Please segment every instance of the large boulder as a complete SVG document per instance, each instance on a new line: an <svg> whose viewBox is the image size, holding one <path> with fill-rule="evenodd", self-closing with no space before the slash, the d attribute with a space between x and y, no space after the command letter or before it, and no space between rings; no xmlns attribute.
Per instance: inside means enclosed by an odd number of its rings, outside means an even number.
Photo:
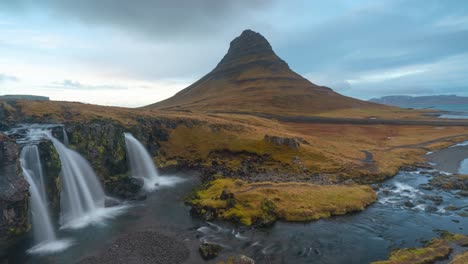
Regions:
<svg viewBox="0 0 468 264"><path fill-rule="evenodd" d="M2 244L9 240L14 238L28 231L30 227L29 220L28 202L29 200L29 186L22 174L19 164L19 160L20 150L16 142L0 132L0 244Z"/></svg>
<svg viewBox="0 0 468 264"><path fill-rule="evenodd" d="M303 141L301 138L292 138L273 136L265 135L264 139L268 142L275 145L279 146L283 146L288 147L294 149L298 149L300 146L300 142Z"/></svg>

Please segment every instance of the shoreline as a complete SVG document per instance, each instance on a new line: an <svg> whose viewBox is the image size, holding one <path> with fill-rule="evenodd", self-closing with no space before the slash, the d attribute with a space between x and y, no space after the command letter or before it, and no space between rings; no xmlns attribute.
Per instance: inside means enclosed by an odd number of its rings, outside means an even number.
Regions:
<svg viewBox="0 0 468 264"><path fill-rule="evenodd" d="M468 158L468 146L454 145L443 149L437 150L426 155L427 160L431 166L440 171L454 174L458 174L459 167L462 161Z"/></svg>

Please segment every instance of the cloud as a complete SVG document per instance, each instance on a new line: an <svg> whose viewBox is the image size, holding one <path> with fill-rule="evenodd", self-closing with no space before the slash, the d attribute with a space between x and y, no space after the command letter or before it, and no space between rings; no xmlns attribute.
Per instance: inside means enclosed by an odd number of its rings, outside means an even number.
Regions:
<svg viewBox="0 0 468 264"><path fill-rule="evenodd" d="M128 87L116 85L101 84L97 85L83 84L77 81L67 79L60 82L55 82L49 85L47 85L43 86L47 88L60 89L64 89L83 90L126 90L130 88Z"/></svg>
<svg viewBox="0 0 468 264"><path fill-rule="evenodd" d="M20 80L17 77L9 75L1 74L0 75L0 83L7 82L17 82Z"/></svg>
<svg viewBox="0 0 468 264"><path fill-rule="evenodd" d="M76 21L91 26L98 26L109 27L123 30L133 33L139 33L145 37L160 39L169 39L175 37L203 38L208 35L212 35L224 30L228 27L251 18L251 12L268 6L271 1L267 0L243 0L235 1L201 0L197 1L187 0L176 0L172 1L158 0L141 0L137 1L119 0L82 0L78 1L72 0L46 0L42 1L28 0L18 0L14 1L1 1L0 9L10 10L18 13L32 11L38 11L65 21Z"/></svg>

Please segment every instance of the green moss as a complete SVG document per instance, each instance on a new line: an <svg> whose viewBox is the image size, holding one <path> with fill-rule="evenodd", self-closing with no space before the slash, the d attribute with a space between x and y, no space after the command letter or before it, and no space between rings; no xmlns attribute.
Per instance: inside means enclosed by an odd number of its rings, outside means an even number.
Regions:
<svg viewBox="0 0 468 264"><path fill-rule="evenodd" d="M361 210L376 199L376 194L370 187L357 185L353 186L335 185L321 186L304 183L274 183L270 182L250 183L234 179L217 179L205 185L194 194L188 202L203 216L203 210L213 212L217 218L239 222L245 225L264 225L272 223L277 219L281 219L289 221L308 221ZM223 190L229 190L233 195L234 201L220 199Z"/></svg>

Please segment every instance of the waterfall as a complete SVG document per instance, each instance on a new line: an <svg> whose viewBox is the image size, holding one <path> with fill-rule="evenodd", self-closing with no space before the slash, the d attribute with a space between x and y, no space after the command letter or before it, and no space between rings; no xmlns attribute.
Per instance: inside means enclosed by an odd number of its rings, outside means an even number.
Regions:
<svg viewBox="0 0 468 264"><path fill-rule="evenodd" d="M147 191L151 191L159 187L168 186L172 186L184 180L177 177L169 177L159 176L159 175L152 159L151 156L145 148L132 134L128 133L124 133L126 144L127 152L127 156L129 161L130 169L132 177L142 179L144 182L144 189Z"/></svg>
<svg viewBox="0 0 468 264"><path fill-rule="evenodd" d="M62 186L60 203L61 207L61 217L60 221L63 226L81 226L80 222L86 222L86 218L95 213L102 211L98 210L104 208L105 196L103 189L96 175L88 162L78 153L68 148L48 132L47 136L52 142L59 155L62 168L61 178L62 182Z"/></svg>
<svg viewBox="0 0 468 264"><path fill-rule="evenodd" d="M67 146L69 145L69 141L68 136L66 132L65 127L62 128L63 136L63 143Z"/></svg>
<svg viewBox="0 0 468 264"><path fill-rule="evenodd" d="M23 147L21 153L20 162L24 177L29 184L30 198L30 206L32 221L32 228L36 245L27 252L32 253L44 253L61 251L67 248L72 244L72 240L57 240L54 228L51 221L50 213L48 208L47 197L45 189L45 181L42 169L38 148L36 145L28 145Z"/></svg>
<svg viewBox="0 0 468 264"><path fill-rule="evenodd" d="M156 168L152 159L150 155L141 143L129 133L124 133L127 151L131 173L133 178L139 178L144 180L144 188L147 190L151 190L155 188L159 183L159 176Z"/></svg>
<svg viewBox="0 0 468 264"><path fill-rule="evenodd" d="M56 240L55 234L47 205L46 193L44 186L44 181L37 145L24 146L21 153L21 166L25 178L30 186L30 202L31 208L33 229L35 242L38 244L45 242L50 242Z"/></svg>

